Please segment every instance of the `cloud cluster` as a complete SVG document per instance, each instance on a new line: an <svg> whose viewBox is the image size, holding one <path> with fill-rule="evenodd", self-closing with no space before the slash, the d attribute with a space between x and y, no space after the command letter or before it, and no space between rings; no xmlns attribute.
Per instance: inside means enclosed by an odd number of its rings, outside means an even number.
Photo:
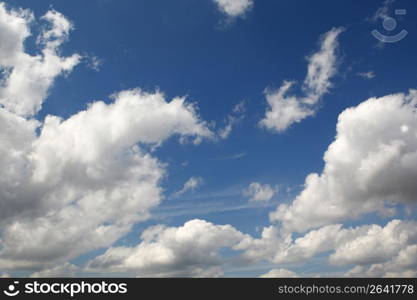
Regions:
<svg viewBox="0 0 417 300"><path fill-rule="evenodd" d="M224 262L219 252L223 247L238 249L243 244L250 240L249 236L243 234L229 225L216 225L202 220L197 219L186 222L182 227L168 227L160 225L146 229L141 235L142 241L135 247L111 247L102 255L90 261L87 267L87 271L123 272L121 273L131 272L142 277L215 277L223 275L222 266Z"/></svg>
<svg viewBox="0 0 417 300"><path fill-rule="evenodd" d="M181 142L192 141L197 144L204 138L211 138L213 134L199 117L193 104L187 103L184 98L176 98L168 102L160 92L146 93L138 89L123 91L112 96L113 100L107 104L101 101L91 103L86 109L64 120L56 116L48 115L42 123L33 118L45 99L55 77L71 70L80 57L76 54L68 58L59 57L58 47L66 40L72 25L64 16L52 9L41 18L48 23L38 37L38 44L42 49L42 55L31 56L24 52L23 42L30 34L30 23L33 18L29 11L8 10L0 4L0 33L5 42L0 48L1 66L6 69L0 90L1 99L0 116L0 195L0 269L5 270L49 268L89 251L109 246L131 229L132 225L149 217L149 210L162 201L160 181L165 174L165 166L147 151L149 146L156 147L171 136L178 136Z"/></svg>
<svg viewBox="0 0 417 300"><path fill-rule="evenodd" d="M415 230L417 223L413 221L392 220L383 227L376 225L364 225L351 228L343 228L341 224L329 225L310 231L303 236L293 240L291 235L273 226L265 228L260 239L251 240L244 243L245 252L241 257L247 261L258 261L264 259L268 260L276 264L297 263L305 262L319 254L330 252L328 259L328 265L347 266L352 265L356 266L349 274L356 272L359 276L369 274L378 268L379 272L376 277L387 276L396 272L410 273L414 270L417 263L415 254L417 249L417 231Z"/></svg>
<svg viewBox="0 0 417 300"><path fill-rule="evenodd" d="M303 236L293 239L292 235L274 226L264 228L260 239L255 239L242 233L229 225L216 225L203 220L196 219L187 222L181 227L168 227L159 225L146 229L141 236L142 241L134 247L113 247L89 262L86 268L87 272L114 272L145 277L215 277L223 275L223 266L231 263L235 266L243 266L265 260L275 264L304 263L322 253L330 253L327 259L328 266L356 266L345 275L350 276L373 276L379 277L401 275L408 276L414 272L416 264L417 239L416 222L410 221L392 220L383 227L378 225L367 225L345 228L340 224L329 225L310 231ZM274 269L260 277L298 277L297 273L284 269ZM220 252L223 248L243 252L240 257L221 257Z"/></svg>
<svg viewBox="0 0 417 300"><path fill-rule="evenodd" d="M336 265L365 265L385 262L396 256L401 251L408 249L410 244L414 249L417 243L417 223L397 220L393 220L384 227L373 225L365 227L361 227L356 232L362 233L341 244L336 248L334 253L329 258L329 263ZM417 262L417 258L414 257L415 262Z"/></svg>
<svg viewBox="0 0 417 300"><path fill-rule="evenodd" d="M296 83L292 81L285 81L278 90L271 90L267 89L265 93L268 104L268 107L264 117L259 123L259 125L273 131L282 132L289 128L292 124L300 122L304 119L315 114L317 109L317 105L322 96L328 92L332 84L330 80L336 74L338 61L337 59L338 37L344 28L333 28L321 37L321 41L320 50L308 57L308 63L307 74L302 87L305 95L302 98L294 95L288 95L290 88Z"/></svg>
<svg viewBox="0 0 417 300"><path fill-rule="evenodd" d="M406 204L415 202L417 198L417 189L415 183L417 176L417 118L415 107L417 100L417 91L413 90L408 94L395 94L377 98L371 98L357 106L347 109L339 115L336 138L328 148L324 156L325 165L322 174L313 173L307 176L304 189L291 204L282 204L270 216L271 220L281 222L283 227L291 231L303 231L307 229L358 217L367 213L378 212L384 215L391 215L395 212L394 205L400 203Z"/></svg>
<svg viewBox="0 0 417 300"><path fill-rule="evenodd" d="M230 17L236 17L241 16L243 15L253 7L253 0L213 0L217 5L220 11L224 13Z"/></svg>
<svg viewBox="0 0 417 300"><path fill-rule="evenodd" d="M413 245L407 247L403 249L392 259L384 263L373 264L369 266L358 265L353 268L344 274L348 277L408 277L413 278L417 277L417 245Z"/></svg>

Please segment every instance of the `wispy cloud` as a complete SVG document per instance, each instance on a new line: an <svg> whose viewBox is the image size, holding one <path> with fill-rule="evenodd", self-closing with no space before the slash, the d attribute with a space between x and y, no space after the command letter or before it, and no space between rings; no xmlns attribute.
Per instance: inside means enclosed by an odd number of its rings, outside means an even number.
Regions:
<svg viewBox="0 0 417 300"><path fill-rule="evenodd" d="M239 200L238 202L227 199L227 201L213 201L190 203L188 202L175 205L161 206L155 209L152 215L152 219L162 219L171 217L186 216L202 216L210 214L231 211L236 211L250 209L270 209L275 207L280 203L277 201L272 201L260 207L258 204L251 202L243 202Z"/></svg>
<svg viewBox="0 0 417 300"><path fill-rule="evenodd" d="M172 194L172 197L176 198L190 191L194 191L195 190L203 184L203 179L200 177L192 177L186 181L183 186L182 189Z"/></svg>
<svg viewBox="0 0 417 300"><path fill-rule="evenodd" d="M371 79L375 77L376 76L374 72L373 71L370 71L366 72L361 72L357 73L358 76L364 79Z"/></svg>
<svg viewBox="0 0 417 300"><path fill-rule="evenodd" d="M246 156L247 154L247 152L242 152L228 156L220 157L212 159L214 160L233 160L242 158Z"/></svg>
<svg viewBox="0 0 417 300"><path fill-rule="evenodd" d="M332 77L336 74L338 62L337 52L338 46L338 36L345 30L340 26L339 28L333 28L322 36L321 41L320 50L307 58L308 62L308 67L307 74L302 87L305 96L301 97L293 95L288 95L289 90L296 83L293 81L285 81L279 89L274 91L267 89L265 92L268 104L265 116L259 123L259 125L270 130L278 132L282 132L289 128L294 123L300 122L304 119L315 114L318 108L317 104L323 95L327 93L332 85L331 81Z"/></svg>
<svg viewBox="0 0 417 300"><path fill-rule="evenodd" d="M245 103L246 102L242 101L241 102L234 106L232 112L228 115L226 119L226 123L225 127L219 130L218 134L221 139L225 139L228 138L232 130L236 123L242 120L245 116Z"/></svg>

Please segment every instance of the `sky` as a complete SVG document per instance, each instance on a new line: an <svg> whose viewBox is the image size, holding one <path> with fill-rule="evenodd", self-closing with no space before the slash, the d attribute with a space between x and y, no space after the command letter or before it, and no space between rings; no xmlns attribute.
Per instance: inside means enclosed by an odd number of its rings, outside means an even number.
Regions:
<svg viewBox="0 0 417 300"><path fill-rule="evenodd" d="M0 3L0 277L417 277L417 185L417 88L416 2L412 0L333 1L245 0L140 0L42 1L14 0Z"/></svg>

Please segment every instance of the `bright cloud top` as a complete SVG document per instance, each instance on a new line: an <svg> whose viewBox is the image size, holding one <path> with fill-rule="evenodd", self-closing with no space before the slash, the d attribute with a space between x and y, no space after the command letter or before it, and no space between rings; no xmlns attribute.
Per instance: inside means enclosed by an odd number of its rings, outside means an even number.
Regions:
<svg viewBox="0 0 417 300"><path fill-rule="evenodd" d="M213 0L217 5L220 11L221 11L231 17L236 17L244 15L244 14L252 8L253 4L253 0Z"/></svg>
<svg viewBox="0 0 417 300"><path fill-rule="evenodd" d="M3 43L0 47L0 64L6 71L6 78L3 79L0 88L0 104L9 111L22 116L32 116L40 110L43 101L46 97L49 89L53 83L54 79L58 76L70 72L80 61L81 57L78 53L68 57L61 57L59 54L59 48L63 42L67 39L72 26L70 22L61 14L53 10L46 13L42 18L47 24L38 37L38 43L41 48L40 54L33 56L26 53L24 47L24 42L30 35L30 24L34 18L31 12L27 10L15 10L7 11L5 7L4 3L0 3L0 39Z"/></svg>
<svg viewBox="0 0 417 300"><path fill-rule="evenodd" d="M395 211L393 204L400 203L415 203L417 192L415 181L417 177L417 118L415 108L417 101L417 92L413 90L408 94L394 94L379 98L372 98L355 107L347 109L339 115L336 138L324 155L325 167L321 174L314 173L307 176L304 189L290 205L282 204L271 216L271 220L282 222L283 226L289 230L303 231L309 228L320 226L358 217L367 213L378 212L384 215L392 215Z"/></svg>
<svg viewBox="0 0 417 300"><path fill-rule="evenodd" d="M132 272L140 276L165 277L216 277L222 275L222 267L224 261L218 252L224 247L239 249L241 245L250 240L249 236L243 234L229 225L216 225L202 220L196 219L186 222L183 226L177 227L154 226L145 230L141 235L142 242L134 247L116 247L110 248L102 255L94 259L87 266L87 271Z"/></svg>
<svg viewBox="0 0 417 300"><path fill-rule="evenodd" d="M268 107L264 118L258 123L263 127L278 132L282 132L289 128L294 123L300 122L304 119L315 114L317 109L317 104L321 97L328 92L331 85L331 79L336 74L338 61L336 53L338 48L338 37L344 28L334 28L322 36L320 50L308 57L308 63L307 74L302 87L306 96L300 97L293 95L288 95L289 90L296 83L292 81L285 81L279 89L275 91L267 89L265 93L268 104Z"/></svg>

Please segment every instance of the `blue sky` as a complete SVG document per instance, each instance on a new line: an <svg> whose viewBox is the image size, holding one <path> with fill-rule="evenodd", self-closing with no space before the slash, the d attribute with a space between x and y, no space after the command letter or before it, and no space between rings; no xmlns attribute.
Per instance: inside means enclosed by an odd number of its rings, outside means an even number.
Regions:
<svg viewBox="0 0 417 300"><path fill-rule="evenodd" d="M410 275L413 267L393 270L391 266L402 252L408 253L416 247L412 242L406 243L391 253L381 255L383 259L358 260L339 265L329 262L331 255L358 244L363 236L352 238L349 243L326 247L307 257L278 259L276 253L288 251L288 247L266 245L262 248L272 247L269 254L254 258L250 251L261 253L254 240L260 241L263 228L272 227L279 231L289 224L285 234L277 233L277 244L285 244L281 237L289 233L293 240L306 235L310 231L337 224L355 228L372 224L384 228L393 219L399 219L404 227L415 219L415 199L402 199L398 190L409 188L401 185L385 200L398 210L392 214L379 213L374 194L363 200L369 207L357 209L352 218L331 216L327 221L298 225L280 217L274 221L270 215L282 204L290 204L306 189L305 180L310 173L322 173L326 165L323 155L335 139L337 122L343 111L375 97L404 93L416 87L417 66L416 15L417 2L411 0L383 1L296 1L236 0L248 6L236 15L231 15L221 5L229 1L154 0L32 1L5 1L8 9L29 9L35 17L27 24L33 34L24 41L25 52L34 56L40 53L43 45L35 38L48 30L41 17L48 11L58 12L72 23L73 29L66 33L56 53L57 57L68 57L77 52L81 59L69 70L56 75L48 84L41 108L33 115L20 115L27 120L36 119L42 124L48 114L67 120L99 99L109 106L118 98L117 92L138 88L150 94L162 92L167 102L176 97L186 97L186 101L195 105L193 116L212 132L212 138L192 130L185 133L169 134L154 143L135 141L143 151L159 161L164 172L155 186L160 189L159 204L151 204L147 218L132 221L113 238L101 245L89 247L80 242L80 250L55 256L49 264L25 254L13 258L9 252L23 244L0 244L0 274L28 276L34 272L38 275L161 276L259 276L271 271L273 276L306 276L325 275L344 276L353 268L360 276ZM142 232L161 224L173 230L194 219L204 220L215 227L227 224L252 241L240 246L219 242L220 246L206 251L216 252L216 263L194 261L190 265L174 252L182 246L165 243L164 237L154 237L154 243L172 252L177 261L165 265L156 259L155 266L129 267L128 259L110 268L103 261L124 247L140 246ZM289 93L300 103L310 96L305 90L308 66L312 64L312 57L319 52L328 33L339 29L332 47L334 59L331 74L323 80L330 85L312 105L300 104L313 110L312 114L280 131L259 125L269 107L266 98L266 89L274 96L285 81L296 81ZM409 36L396 43L380 43L370 34L374 28L389 36L406 28ZM26 222L28 217L15 214L5 218L0 237L6 237L13 223L21 216ZM390 182L402 181L405 175L417 180L416 173L403 167L397 173L392 172ZM396 18L399 26L390 33L381 24L389 15ZM373 189L376 182L384 182L385 178L372 175L372 181L365 181L362 193ZM183 143L178 139L182 135L202 136L202 143ZM88 230L94 231L101 225L118 223L114 218L102 220ZM249 199L266 188L273 192L259 200ZM65 181L66 175L56 173L62 180L61 186L82 189ZM230 123L231 133L223 139L218 133ZM39 206L47 212L61 213L52 202L48 207ZM373 124L385 121L370 113L368 120ZM405 148L411 152L416 151L414 142L407 140ZM407 15L396 17L394 9L407 9ZM195 185L187 189L183 185L191 178L197 179ZM48 189L40 203L46 202L55 186ZM377 263L386 273L371 273ZM0 61L3 68L14 69L15 65ZM42 216L37 209L32 223ZM374 134L376 144L385 139ZM235 238L243 243L243 238L233 231ZM103 122L100 128L108 126L110 131L112 124ZM41 135L42 125L35 130L37 135ZM410 124L404 131L415 130ZM79 195L69 203L77 203ZM410 123L417 117L413 113ZM90 186L86 195L94 190ZM80 219L90 217L79 214ZM378 155L369 150L368 155ZM400 112L392 111L399 118ZM330 239L339 240L334 234Z"/></svg>

